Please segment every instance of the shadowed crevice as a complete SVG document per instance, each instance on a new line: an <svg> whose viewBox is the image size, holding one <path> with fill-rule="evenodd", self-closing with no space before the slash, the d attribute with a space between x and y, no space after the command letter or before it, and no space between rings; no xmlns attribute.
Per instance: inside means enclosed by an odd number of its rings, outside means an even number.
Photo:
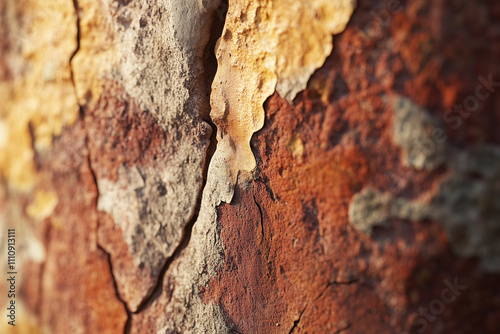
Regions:
<svg viewBox="0 0 500 334"><path fill-rule="evenodd" d="M86 134L85 141L85 146L87 150L87 161L89 170L92 176L95 187L96 194L95 199L95 211L97 212L99 192L96 174L92 167L89 147L88 142L88 130L87 132L84 116L84 108L79 104L77 90L74 77L74 72L72 62L74 58L80 49L81 32L79 11L78 0L73 0L76 18L76 26L77 30L76 37L76 43L77 45L69 60L69 64L71 80L75 94L75 98L79 108L79 117L83 124L83 127ZM131 322L131 313L125 301L121 298L114 275L110 254L97 242L96 243L98 249L106 255L109 267L109 271L111 276L116 297L123 306L127 314L127 319L124 326L124 334L128 334L130 332ZM99 217L97 216L96 234L99 228Z"/></svg>
<svg viewBox="0 0 500 334"><path fill-rule="evenodd" d="M166 261L160 272L158 280L151 293L143 299L134 314L138 314L146 309L162 294L164 277L174 260L178 258L182 252L188 245L190 241L193 227L198 218L200 212L202 196L207 180L208 169L212 157L215 152L217 144L216 136L217 130L216 126L211 120L208 114L203 113L199 116L212 127L212 131L209 144L206 151L202 174L203 178L203 182L196 201L194 212L191 218L184 228L181 240L171 256ZM227 0L223 0L213 15L212 25L210 29L210 37L205 49L203 58L204 76L207 97L210 97L211 91L211 83L213 82L217 69L217 60L215 56L215 46L218 39L221 35L225 22L225 17L227 10ZM207 99L208 105L203 110L210 110L209 99Z"/></svg>
<svg viewBox="0 0 500 334"><path fill-rule="evenodd" d="M131 312L128 307L126 302L122 298L120 295L117 284L116 279L114 275L113 267L111 259L111 255L99 244L97 236L96 236L96 240L97 248L105 254L106 256L109 267L109 271L111 276L115 294L119 302L123 305L125 310L127 314L127 319L125 323L124 330L124 334L130 333L131 323ZM88 168L92 176L96 191L95 202L95 210L97 217L96 231L96 235L99 229L100 222L98 212L98 203L99 193L97 179L95 172L92 167L91 160L90 151L88 148L88 136L85 139L85 146L88 152L87 155ZM84 127L85 129L85 123L83 120Z"/></svg>
<svg viewBox="0 0 500 334"><path fill-rule="evenodd" d="M78 105L79 104L78 100L78 96L76 90L76 86L74 78L74 73L72 65L72 62L74 58L80 49L81 32L79 11L78 0L73 0L74 10L75 8L76 24L77 31L76 36L76 43L77 45L74 51L71 55L69 60L69 64L71 80L75 93L75 97L77 101ZM80 105L80 116L82 116L82 113L81 115L82 109Z"/></svg>

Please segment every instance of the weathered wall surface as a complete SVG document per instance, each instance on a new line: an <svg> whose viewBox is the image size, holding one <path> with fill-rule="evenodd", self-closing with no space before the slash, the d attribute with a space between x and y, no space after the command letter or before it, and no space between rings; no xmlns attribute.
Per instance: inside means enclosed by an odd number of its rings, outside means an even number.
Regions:
<svg viewBox="0 0 500 334"><path fill-rule="evenodd" d="M18 263L17 327L0 324L3 333L498 333L500 312L500 131L500 67L500 5L493 1L441 1L265 0L114 1L110 0L8 0L0 5L0 209L2 269L7 263L5 229L16 228ZM0 282L0 305L8 303L6 282Z"/></svg>

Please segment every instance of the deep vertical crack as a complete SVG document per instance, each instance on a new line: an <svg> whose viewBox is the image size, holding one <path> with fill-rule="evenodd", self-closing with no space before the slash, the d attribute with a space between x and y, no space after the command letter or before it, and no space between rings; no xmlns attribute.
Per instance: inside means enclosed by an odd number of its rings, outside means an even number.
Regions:
<svg viewBox="0 0 500 334"><path fill-rule="evenodd" d="M155 286L151 293L145 298L134 313L139 313L148 307L162 293L164 277L170 266L179 256L189 243L191 236L194 224L198 218L201 206L202 193L207 181L208 167L216 148L216 127L211 121L208 115L200 115L213 129L207 149L203 166L203 182L196 201L196 205L192 217L183 229L181 240L170 257L166 261L160 272L159 277ZM203 65L205 70L205 84L207 91L207 95L210 96L210 90L217 68L217 62L214 51L216 42L221 35L225 20L225 14L227 10L227 0L223 0L220 6L213 15L213 20L210 32L210 38L207 44L203 61ZM127 314L127 319L124 330L125 334L129 333L131 328L132 313L125 302L120 295L115 277L113 271L111 256L97 241L97 246L99 250L106 254L117 299L123 304ZM69 63L71 78L77 101L79 105L77 91L72 64L74 58L80 49L81 32L78 1L73 0L76 15L77 31L77 47L70 57ZM84 110L79 104L80 118L83 123L84 130L87 135L85 139L87 151L88 166L93 178L96 188L95 206L97 211L97 204L99 196L99 190L96 175L92 167L92 160L88 143L88 132L86 128ZM97 230L99 227L99 218L97 224Z"/></svg>
<svg viewBox="0 0 500 334"><path fill-rule="evenodd" d="M72 62L74 58L80 49L81 31L79 9L78 2L77 0L73 0L73 3L75 11L77 32L76 35L76 47L69 60L69 65L71 81L74 89L76 102L79 108L79 115L86 135L85 140L85 146L87 150L87 161L89 170L92 176L96 191L95 201L94 205L95 205L96 214L97 212L99 192L96 174L92 167L91 159L91 155L88 143L89 140L84 117L84 109L79 103ZM124 334L130 333L131 323L131 313L125 301L121 298L113 270L110 254L99 244L97 234L99 227L99 217L97 213L96 235L96 244L99 250L103 252L106 255L109 267L109 271L111 276L116 297L123 306L127 314L127 319L124 328Z"/></svg>
<svg viewBox="0 0 500 334"><path fill-rule="evenodd" d="M79 104L78 100L78 96L74 77L74 73L72 65L72 62L74 58L80 49L81 32L80 21L79 11L78 0L72 0L74 5L76 20L76 29L77 27L76 39L77 45L74 51L71 55L69 60L69 64L70 72L71 79L75 93L75 96L77 100L77 104ZM82 110L81 105L80 107L80 113Z"/></svg>
<svg viewBox="0 0 500 334"><path fill-rule="evenodd" d="M217 130L215 125L211 120L209 115L201 114L202 119L212 127L212 131L207 149L203 166L203 182L197 197L195 209L191 218L183 229L181 240L170 257L166 261L160 272L159 277L155 286L151 293L141 302L134 314L140 313L149 307L163 292L163 284L166 273L175 259L177 259L190 242L193 226L198 219L201 207L202 195L207 182L208 169L212 157L215 152L217 143L216 136ZM221 35L225 22L225 17L227 10L227 0L223 0L218 8L213 14L213 19L210 31L210 37L205 49L203 58L204 78L204 84L209 98L211 91L211 83L213 82L217 68L217 60L215 56L215 46L218 39ZM210 110L210 105L208 105L208 110Z"/></svg>
<svg viewBox="0 0 500 334"><path fill-rule="evenodd" d="M98 212L98 203L99 193L97 179L95 171L92 167L90 150L88 143L88 134L85 138L85 146L87 149L87 161L89 170L95 184L96 194L94 203L97 216L96 233L96 244L99 250L103 252L106 256L113 285L115 292L116 297L118 300L124 307L127 314L127 319L125 323L124 330L124 334L130 333L131 323L131 312L128 307L127 303L122 298L120 295L116 279L114 275L113 267L111 259L111 255L99 244L97 235L99 228L100 222ZM85 121L82 119L85 131L86 133L85 125ZM82 111L83 108L80 107Z"/></svg>

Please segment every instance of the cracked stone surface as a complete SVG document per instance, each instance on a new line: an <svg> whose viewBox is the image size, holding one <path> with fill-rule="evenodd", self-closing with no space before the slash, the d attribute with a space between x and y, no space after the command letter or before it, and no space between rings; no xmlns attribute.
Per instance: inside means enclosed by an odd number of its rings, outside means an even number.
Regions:
<svg viewBox="0 0 500 334"><path fill-rule="evenodd" d="M118 289L132 312L136 311L140 304L150 295L157 284L161 270L182 240L184 229L194 216L203 181L203 173L211 128L203 119L208 119L208 101L209 87L206 82L209 70L204 71L204 57L205 47L209 41L212 13L218 6L218 1L116 2L78 1L80 24L80 47L72 62L77 94L84 113L92 166L97 182L98 192L98 210L106 213L115 222L128 248L128 253L118 249L107 229L100 232L99 244L110 254Z"/></svg>
<svg viewBox="0 0 500 334"><path fill-rule="evenodd" d="M427 0L392 2L337 0L300 2L289 0L76 0L25 0L0 3L0 237L8 226L18 230L18 317L15 329L0 322L0 333L420 333L498 333L500 312L499 187L500 169L500 68L500 5L493 0L440 2ZM437 310L451 283L462 287L442 312ZM0 238L0 264L6 265L6 239ZM0 307L7 303L5 282L0 281Z"/></svg>

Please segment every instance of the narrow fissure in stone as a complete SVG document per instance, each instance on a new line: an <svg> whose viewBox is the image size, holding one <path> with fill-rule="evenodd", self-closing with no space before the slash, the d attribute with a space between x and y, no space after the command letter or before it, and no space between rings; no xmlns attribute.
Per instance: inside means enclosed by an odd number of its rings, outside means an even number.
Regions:
<svg viewBox="0 0 500 334"><path fill-rule="evenodd" d="M84 119L85 113L83 106L82 107L78 101L72 61L80 49L81 31L79 12L78 0L73 0L76 18L76 26L77 30L76 37L76 43L77 45L69 60L69 65L71 77L71 81L73 86L77 103L78 104L80 121L83 122L84 130L87 134L85 138L85 147L87 147L88 153L87 160L89 169L94 181L96 191L95 204L95 208L97 212L97 207L99 195L98 185L96 175L92 167L91 160L90 151L88 148L88 134L86 128ZM128 334L130 332L131 324L131 312L128 307L126 302L121 298L113 271L110 254L102 247L97 242L97 248L106 255L109 266L109 270L111 275L116 297L123 306L127 314L127 319L124 328L124 334ZM99 219L97 214L97 219L96 234L99 227Z"/></svg>
<svg viewBox="0 0 500 334"><path fill-rule="evenodd" d="M78 96L76 90L76 85L74 79L74 73L72 65L72 61L80 49L81 30L80 25L79 8L78 4L78 0L72 0L74 6L76 18L76 29L77 27L76 41L77 45L73 53L70 57L69 61L69 65L71 77L71 81L75 92L75 96L78 104L79 104L78 100ZM83 116L82 113L83 110L81 106L79 106L80 114L81 118Z"/></svg>
<svg viewBox="0 0 500 334"><path fill-rule="evenodd" d="M200 210L203 190L207 181L208 168L212 157L216 150L217 143L216 136L217 130L215 125L211 120L209 114L202 112L200 117L212 127L210 142L205 155L205 160L203 168L203 183L198 195L195 209L192 217L188 223L184 228L182 237L180 242L161 270L158 281L151 294L145 298L134 313L135 314L139 313L148 308L148 306L162 294L164 276L173 262L189 244L193 227L198 218ZM203 78L206 93L208 103L210 101L211 85L214 79L217 69L217 60L214 52L217 41L221 35L225 22L228 5L228 0L223 0L213 15L213 19L210 31L210 38L205 48L203 58L203 67L204 69ZM210 105L203 109L210 111Z"/></svg>
<svg viewBox="0 0 500 334"><path fill-rule="evenodd" d="M210 37L203 54L203 64L204 72L202 76L200 84L204 85L204 91L208 105L200 111L200 117L211 126L213 130L210 138L210 142L206 152L203 170L203 183L198 195L195 209L192 217L183 230L182 239L172 254L166 262L160 272L158 280L154 288L150 294L144 298L143 302L139 306L135 314L139 313L148 307L155 300L161 295L163 286L163 279L171 264L181 253L188 245L191 237L192 229L198 217L200 209L203 190L206 184L208 169L211 159L216 149L216 127L209 117L210 105L211 86L217 70L217 62L214 50L218 39L221 35L225 23L225 19L228 7L228 0L223 0L213 15L213 19L210 31ZM123 304L127 314L127 318L124 329L125 334L129 333L131 328L132 313L129 309L126 302L122 299L118 290L109 253L106 252L103 247L97 244L98 249L103 252L108 258L109 266L117 299ZM78 1L73 0L76 15L77 33L77 46L74 51L69 60L71 78L76 95L76 87L74 79L74 73L72 65L72 61L80 49L80 44L81 32ZM94 178L96 189L96 211L99 195L99 191L96 177L92 168L90 156L88 158L89 168ZM80 119L84 124L85 129L85 112L83 107L79 105L80 114Z"/></svg>

